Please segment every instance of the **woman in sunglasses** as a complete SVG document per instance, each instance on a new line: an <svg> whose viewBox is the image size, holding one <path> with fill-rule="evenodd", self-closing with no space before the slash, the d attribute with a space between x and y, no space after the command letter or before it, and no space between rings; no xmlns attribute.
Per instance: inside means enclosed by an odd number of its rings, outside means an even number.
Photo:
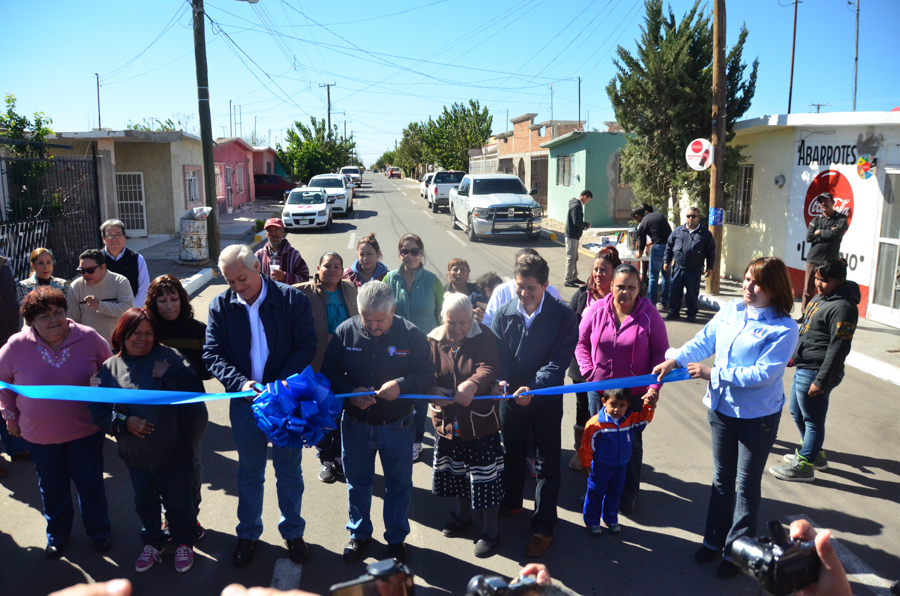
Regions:
<svg viewBox="0 0 900 596"><path fill-rule="evenodd" d="M439 325L443 303L444 289L440 279L433 273L424 268L424 245L420 237L414 234L406 234L399 240L399 256L402 262L399 268L388 273L384 280L393 290L396 314L412 322L425 336ZM413 449L413 461L415 462L421 452L428 407L428 400L417 400L415 418L416 434Z"/></svg>
<svg viewBox="0 0 900 596"><path fill-rule="evenodd" d="M120 317L129 309L134 307L134 295L129 282L126 277L107 270L105 256L99 249L88 249L80 255L79 268L75 271L81 276L72 282L67 297L69 317L74 321L91 327L109 342Z"/></svg>

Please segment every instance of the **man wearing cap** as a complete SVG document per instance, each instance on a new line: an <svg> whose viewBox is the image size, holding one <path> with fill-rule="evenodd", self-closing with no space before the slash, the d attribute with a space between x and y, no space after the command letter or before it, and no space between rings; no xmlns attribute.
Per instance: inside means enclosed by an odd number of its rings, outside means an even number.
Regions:
<svg viewBox="0 0 900 596"><path fill-rule="evenodd" d="M832 195L826 192L816 197L815 201L820 205L822 213L816 217L810 222L806 236L806 241L809 245L806 260L804 287L802 299L802 311L805 312L807 305L816 293L815 282L815 272L817 267L829 258L839 258L842 238L847 230L849 223L847 215L834 209L834 199Z"/></svg>
<svg viewBox="0 0 900 596"><path fill-rule="evenodd" d="M260 272L270 277L276 281L290 285L308 282L310 278L309 268L297 250L293 248L285 238L286 232L282 220L278 218L270 218L265 223L264 227L267 243L254 254L260 262Z"/></svg>

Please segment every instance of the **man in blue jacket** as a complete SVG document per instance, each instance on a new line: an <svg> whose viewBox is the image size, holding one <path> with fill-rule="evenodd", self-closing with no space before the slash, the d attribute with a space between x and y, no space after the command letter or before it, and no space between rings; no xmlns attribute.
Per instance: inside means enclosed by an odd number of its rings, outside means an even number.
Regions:
<svg viewBox="0 0 900 596"><path fill-rule="evenodd" d="M669 287L670 291L668 320L676 320L680 318L681 299L684 292L686 302L686 321L695 322L698 309L698 299L702 278L710 276L714 268L716 248L715 241L708 229L700 225L700 211L695 207L691 207L686 210L686 224L677 227L667 240L663 268L667 273L674 257L674 267Z"/></svg>
<svg viewBox="0 0 900 596"><path fill-rule="evenodd" d="M491 325L493 333L497 336L500 359L500 371L495 392L501 394L511 391L515 399L504 399L501 404L502 435L505 449L504 464L504 500L500 506L500 515L521 512L525 480L528 436L532 435L535 442L538 477L532 526L533 534L525 551L528 556L539 557L548 550L557 518L556 506L561 480L561 421L563 413L563 395L530 397L527 393L532 390L563 385L565 373L573 357L578 337L578 325L574 311L547 293L549 267L543 258L533 255L524 255L517 261L515 270L516 300L511 300L498 309Z"/></svg>
<svg viewBox="0 0 900 596"><path fill-rule="evenodd" d="M223 384L228 393L254 389L256 385L279 381L306 368L313 361L317 348L314 322L309 301L298 289L277 282L260 273L258 260L247 245L232 245L223 250L219 259L219 267L230 288L211 301L203 359L211 374ZM233 552L234 565L240 567L248 564L263 530L262 515L268 440L256 424L251 408L252 398L238 398L230 400L230 420L239 459L237 544ZM303 537L306 522L301 515L301 505L304 488L301 466L302 449L281 448L273 445L273 461L281 520L278 529L286 541L290 559L301 563L309 553Z"/></svg>

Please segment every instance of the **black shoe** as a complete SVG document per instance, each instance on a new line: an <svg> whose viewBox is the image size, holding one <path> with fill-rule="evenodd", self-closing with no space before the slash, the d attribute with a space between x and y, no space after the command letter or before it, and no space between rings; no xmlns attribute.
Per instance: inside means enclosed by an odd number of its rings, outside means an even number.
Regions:
<svg viewBox="0 0 900 596"><path fill-rule="evenodd" d="M474 555L479 558L486 558L492 555L500 545L499 536L492 539L484 534L476 543L474 549Z"/></svg>
<svg viewBox="0 0 900 596"><path fill-rule="evenodd" d="M257 540L243 539L239 539L237 544L233 552L233 564L237 567L243 567L249 564L252 559L254 550L258 542Z"/></svg>
<svg viewBox="0 0 900 596"><path fill-rule="evenodd" d="M633 512L636 506L636 500L631 498L622 498L620 502L619 509L618 511L620 514L627 515Z"/></svg>
<svg viewBox="0 0 900 596"><path fill-rule="evenodd" d="M708 548L705 545L700 547L695 553L694 557L696 562L704 564L712 562L718 553L720 551Z"/></svg>
<svg viewBox="0 0 900 596"><path fill-rule="evenodd" d="M48 544L45 549L45 554L48 559L59 559L62 555L62 546L58 546L50 544Z"/></svg>
<svg viewBox="0 0 900 596"><path fill-rule="evenodd" d="M687 316L686 319L687 322L692 323L696 322L696 316Z"/></svg>
<svg viewBox="0 0 900 596"><path fill-rule="evenodd" d="M581 284L574 282L575 281L571 282L567 281L568 282L564 282L564 286L573 288L578 287L583 284Z"/></svg>
<svg viewBox="0 0 900 596"><path fill-rule="evenodd" d="M363 550L371 541L371 537L364 539L352 539L348 542L343 551L343 560L346 562L352 562L357 560L361 555Z"/></svg>
<svg viewBox="0 0 900 596"><path fill-rule="evenodd" d="M445 537L454 537L459 535L466 528L472 524L472 520L471 516L468 520L461 520L456 513L451 512L452 519L443 528L442 532Z"/></svg>
<svg viewBox="0 0 900 596"><path fill-rule="evenodd" d="M679 320L680 318L680 314L676 311L671 311L666 315L665 319L668 320Z"/></svg>
<svg viewBox="0 0 900 596"><path fill-rule="evenodd" d="M729 561L723 560L720 564L716 571L717 576L722 579L731 579L740 574L740 568L736 565Z"/></svg>
<svg viewBox="0 0 900 596"><path fill-rule="evenodd" d="M583 285L587 282L581 280L577 278L575 278L571 281L574 283L579 285Z"/></svg>
<svg viewBox="0 0 900 596"><path fill-rule="evenodd" d="M318 479L323 482L329 484L334 483L336 479L336 476L333 462L329 461L322 461L320 465L320 470L318 474Z"/></svg>
<svg viewBox="0 0 900 596"><path fill-rule="evenodd" d="M405 543L401 542L402 543L388 544L388 553L389 557L394 559L401 563L405 563L408 558L408 554L407 549Z"/></svg>
<svg viewBox="0 0 900 596"><path fill-rule="evenodd" d="M306 559L309 552L309 548L302 537L298 537L298 538L287 540L286 543L290 559L296 563L303 563Z"/></svg>
<svg viewBox="0 0 900 596"><path fill-rule="evenodd" d="M111 541L111 537L107 537L102 539L94 540L94 545L97 551L101 553L104 553L110 550L112 542Z"/></svg>
<svg viewBox="0 0 900 596"><path fill-rule="evenodd" d="M342 464L342 458L339 457L335 459L334 466L334 471L337 476L344 478L345 476Z"/></svg>

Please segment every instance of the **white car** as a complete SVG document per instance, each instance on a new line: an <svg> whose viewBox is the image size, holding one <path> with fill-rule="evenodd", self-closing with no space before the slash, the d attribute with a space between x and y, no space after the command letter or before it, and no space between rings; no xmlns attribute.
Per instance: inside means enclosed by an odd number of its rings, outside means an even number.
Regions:
<svg viewBox="0 0 900 596"><path fill-rule="evenodd" d="M341 168L340 173L350 175L356 185L357 188L361 187L362 183L362 171L359 167L355 166L346 166Z"/></svg>
<svg viewBox="0 0 900 596"><path fill-rule="evenodd" d="M425 198L429 186L435 174L433 173L427 173L420 184L420 197Z"/></svg>
<svg viewBox="0 0 900 596"><path fill-rule="evenodd" d="M292 190L288 196L282 214L282 220L287 230L310 228L323 228L327 231L330 230L333 214L334 198L328 197L325 189L321 188L302 187Z"/></svg>
<svg viewBox="0 0 900 596"><path fill-rule="evenodd" d="M353 178L348 174L341 174L344 178L346 185L350 190L350 195L351 201L355 196L357 186L356 182L354 182Z"/></svg>
<svg viewBox="0 0 900 596"><path fill-rule="evenodd" d="M471 174L464 177L457 188L452 188L449 192L449 204L451 228L464 227L471 241L476 241L483 237L524 236L531 240L536 240L540 237L542 210L517 176L504 174Z"/></svg>
<svg viewBox="0 0 900 596"><path fill-rule="evenodd" d="M335 202L332 206L334 215L341 215L345 216L352 212L352 189L347 187L344 176L340 174L321 174L310 179L307 185L309 187L321 188L325 190L329 198L334 198Z"/></svg>

